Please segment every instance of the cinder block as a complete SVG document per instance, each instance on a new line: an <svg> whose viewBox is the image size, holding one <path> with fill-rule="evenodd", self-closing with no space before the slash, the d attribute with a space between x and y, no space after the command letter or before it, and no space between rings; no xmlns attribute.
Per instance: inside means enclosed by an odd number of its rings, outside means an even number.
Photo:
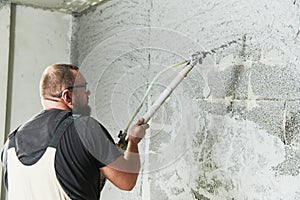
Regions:
<svg viewBox="0 0 300 200"><path fill-rule="evenodd" d="M295 79L295 75L293 73L293 69L287 66L269 66L262 64L257 63L252 66L248 73L249 82L248 87L249 88L251 87L252 92L255 98L263 100L280 100L292 98L299 97L299 92L295 93L297 85L300 83ZM246 96L252 97L248 95Z"/></svg>
<svg viewBox="0 0 300 200"><path fill-rule="evenodd" d="M253 121L256 124L263 130L267 131L270 134L278 137L282 140L283 144L285 140L284 131L284 121L285 105L285 101L278 101L248 100L242 101L232 101L232 116L236 116L241 118L241 119Z"/></svg>
<svg viewBox="0 0 300 200"><path fill-rule="evenodd" d="M286 102L286 107L285 112L286 110L285 124L286 144L289 145L295 145L300 146L300 104L300 100L291 100Z"/></svg>

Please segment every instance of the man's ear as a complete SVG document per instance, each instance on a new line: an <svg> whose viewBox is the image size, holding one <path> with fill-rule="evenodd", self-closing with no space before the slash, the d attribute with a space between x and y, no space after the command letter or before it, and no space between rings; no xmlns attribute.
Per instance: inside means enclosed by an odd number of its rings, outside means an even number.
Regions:
<svg viewBox="0 0 300 200"><path fill-rule="evenodd" d="M64 104L71 105L73 104L72 99L72 92L69 90L64 90L62 93L62 98L61 96L62 100L66 103Z"/></svg>

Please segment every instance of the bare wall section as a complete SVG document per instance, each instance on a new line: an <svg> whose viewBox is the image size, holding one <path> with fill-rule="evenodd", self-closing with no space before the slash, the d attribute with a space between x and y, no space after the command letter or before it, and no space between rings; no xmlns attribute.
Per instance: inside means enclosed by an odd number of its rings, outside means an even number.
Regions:
<svg viewBox="0 0 300 200"><path fill-rule="evenodd" d="M0 80L1 84L0 89L1 98L0 119L1 132L0 147L2 148L8 133L26 121L38 112L42 110L39 93L39 81L42 73L46 66L58 62L70 62L70 44L71 36L72 16L56 12L50 11L12 4L0 1L0 55ZM5 198L5 192L4 185L2 182L2 191L1 198Z"/></svg>
<svg viewBox="0 0 300 200"><path fill-rule="evenodd" d="M69 62L70 58L70 35L72 16L56 12L49 11L22 6L16 6L15 21L15 26L12 33L14 41L13 49L10 50L13 62L12 65L13 70L11 113L11 130L26 120L27 120L42 109L39 93L39 81L43 71L48 65L59 62Z"/></svg>

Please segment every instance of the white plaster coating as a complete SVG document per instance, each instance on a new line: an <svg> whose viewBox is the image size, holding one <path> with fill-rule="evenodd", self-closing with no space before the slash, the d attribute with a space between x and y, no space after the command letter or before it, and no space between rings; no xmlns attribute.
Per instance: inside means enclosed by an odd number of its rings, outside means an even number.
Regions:
<svg viewBox="0 0 300 200"><path fill-rule="evenodd" d="M161 171L156 174L157 178L168 173L171 177L162 182L157 179L157 184L167 195L169 199L192 199L189 188L198 188L198 192L207 198L216 200L227 199L297 199L297 194L299 191L298 185L300 180L299 177L287 176L276 176L272 168L284 160L285 154L284 146L278 137L273 136L269 134L252 122L224 116L207 116L210 121L204 132L202 132L203 136L201 145L193 150L195 152L187 152L199 156L195 157L187 157L165 171ZM174 188L184 188L184 190L178 194L174 193ZM199 177L199 185L194 185L195 177ZM291 187L284 185L289 181L293 181ZM185 170L188 162L188 170ZM200 163L197 159L202 160ZM177 173L170 173L173 171Z"/></svg>
<svg viewBox="0 0 300 200"><path fill-rule="evenodd" d="M216 143L213 145L212 150L213 161L216 165L216 169L209 173L209 179L215 178L220 181L225 185L228 183L233 187L231 191L224 191L220 192L216 191L213 199L227 199L231 198L240 199L295 199L300 189L295 186L299 184L300 178L291 176L276 176L272 168L284 160L285 154L284 146L280 139L269 134L263 130L254 123L250 121L246 121L225 117L224 122L224 130L218 133L217 134ZM294 184L288 189L282 186L289 180L292 180ZM211 121L212 125L213 127L215 122Z"/></svg>
<svg viewBox="0 0 300 200"><path fill-rule="evenodd" d="M149 18L147 14L150 7L151 6L144 1L108 1L101 6L98 7L95 12L88 13L77 19L80 26L75 32L76 38L76 43L77 47L80 51L77 58L74 62L81 64L90 52L101 42L112 37L115 34L126 31L139 28L144 28L149 27Z"/></svg>

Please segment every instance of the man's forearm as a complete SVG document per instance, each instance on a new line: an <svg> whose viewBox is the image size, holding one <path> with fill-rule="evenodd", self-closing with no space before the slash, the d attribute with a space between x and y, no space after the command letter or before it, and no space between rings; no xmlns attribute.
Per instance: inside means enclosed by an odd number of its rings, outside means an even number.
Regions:
<svg viewBox="0 0 300 200"><path fill-rule="evenodd" d="M109 165L102 168L101 169L105 176L119 188L125 190L131 190L135 186L139 173L141 165L140 161L140 157L139 153L138 144L145 135L145 130L150 126L147 124L143 124L143 120L142 118L130 129L130 133L128 137L128 144L124 156L120 156L119 158Z"/></svg>
<svg viewBox="0 0 300 200"><path fill-rule="evenodd" d="M133 173L137 173L138 175L140 168L140 158L139 153L138 144L132 143L134 142L129 141L128 144L127 149L126 149L124 157L125 159L128 163L127 167L128 171L129 172Z"/></svg>

